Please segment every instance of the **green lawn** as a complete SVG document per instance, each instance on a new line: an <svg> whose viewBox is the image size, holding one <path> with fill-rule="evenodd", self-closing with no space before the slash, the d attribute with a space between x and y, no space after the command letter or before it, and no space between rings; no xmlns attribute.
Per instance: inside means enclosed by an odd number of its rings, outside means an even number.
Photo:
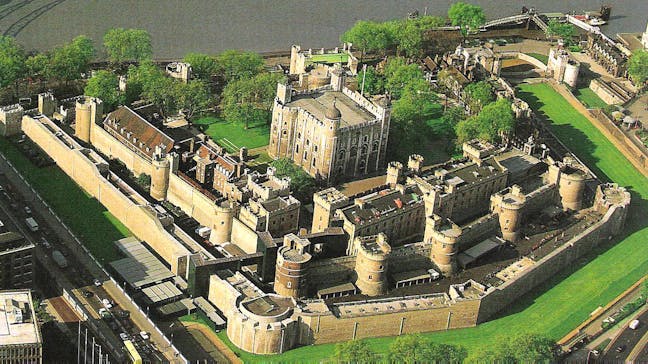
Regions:
<svg viewBox="0 0 648 364"><path fill-rule="evenodd" d="M548 62L548 55L541 54L537 53L525 53L528 55L532 57L537 59L542 62L546 65Z"/></svg>
<svg viewBox="0 0 648 364"><path fill-rule="evenodd" d="M265 123L249 124L247 131L243 124L235 123L231 123L219 118L211 116L200 118L193 123L203 128L204 132L220 145L227 149L230 152L238 152L239 148L244 146L250 149L256 148L268 145L269 141L269 126Z"/></svg>
<svg viewBox="0 0 648 364"><path fill-rule="evenodd" d="M608 249L591 252L593 259L585 264L574 264L573 273L567 272L550 280L508 309L498 318L473 328L423 334L435 341L463 345L472 351L487 347L494 342L496 337L521 332L541 333L557 340L587 318L593 310L606 304L648 272L648 245L645 241L648 236L647 220L648 212L648 182L601 133L548 85L521 85L519 96L527 101L533 109L545 114L553 122L552 129L568 146L604 180L611 180L629 188L633 196L632 208L628 218L626 235L617 239L619 243ZM317 362L332 355L334 344L300 347L278 356L259 356L242 353L240 349L233 348L245 362ZM380 353L386 353L393 338L377 338L367 340L372 349Z"/></svg>
<svg viewBox="0 0 648 364"><path fill-rule="evenodd" d="M591 108L602 108L608 105L587 86L585 86L574 90L573 93L586 107Z"/></svg>
<svg viewBox="0 0 648 364"><path fill-rule="evenodd" d="M317 54L310 56L309 60L314 63L344 63L348 62L348 54L344 53L339 53L337 54Z"/></svg>
<svg viewBox="0 0 648 364"><path fill-rule="evenodd" d="M39 168L34 165L11 143L6 139L0 136L0 150L13 164L23 176L39 193L55 211L59 217L63 220L99 261L106 263L122 257L112 242L133 234L111 214L95 199L86 194L80 187L61 170L55 166Z"/></svg>

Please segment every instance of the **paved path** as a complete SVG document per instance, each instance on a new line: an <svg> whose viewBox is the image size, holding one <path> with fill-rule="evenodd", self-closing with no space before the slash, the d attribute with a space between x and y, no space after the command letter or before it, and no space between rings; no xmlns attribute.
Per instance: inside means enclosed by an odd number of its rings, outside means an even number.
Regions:
<svg viewBox="0 0 648 364"><path fill-rule="evenodd" d="M230 363L237 364L241 364L243 363L239 357L226 345L222 342L218 336L210 329L201 324L197 323L193 323L183 322L183 325L188 329L201 331L200 332L204 335L214 344L221 354L222 354L228 359Z"/></svg>
<svg viewBox="0 0 648 364"><path fill-rule="evenodd" d="M67 303L61 296L57 296L45 301L47 305L53 309L56 313L60 322L68 323L73 322L78 322L80 319L75 312Z"/></svg>

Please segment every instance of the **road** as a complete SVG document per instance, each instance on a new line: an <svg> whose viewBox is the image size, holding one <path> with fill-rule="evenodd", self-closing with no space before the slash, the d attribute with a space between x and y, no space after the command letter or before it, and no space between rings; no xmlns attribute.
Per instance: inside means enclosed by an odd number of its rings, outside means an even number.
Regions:
<svg viewBox="0 0 648 364"><path fill-rule="evenodd" d="M166 362L180 362L175 353L166 340L156 331L154 327L121 290L117 288L100 266L79 246L76 239L54 215L52 211L39 199L29 185L9 165L4 157L0 155L0 185L5 187L6 192L0 195L0 220L10 222L8 229L20 232L35 245L36 256L57 280L84 305L92 320L101 328L101 332L111 346L120 352L123 344L121 339L117 338L117 333L128 332L138 347L144 349L143 358L150 354L152 361L158 361L156 352L161 352ZM104 320L99 319L100 298L110 298L123 311L129 311L129 317L116 319L116 328L109 327ZM51 246L64 254L70 265L62 271L50 258L51 251L45 246ZM30 232L23 222L26 216L32 214L42 228L37 232ZM138 337L141 331L149 332L151 345L148 345ZM95 278L103 282L102 287L95 287L92 283ZM91 291L94 297L84 297L83 291ZM24 206L29 206L32 211L28 215L24 210ZM47 245L43 242L44 237L47 241Z"/></svg>
<svg viewBox="0 0 648 364"><path fill-rule="evenodd" d="M610 345L610 349L597 362L609 363L616 362L624 362L628 357L631 351L638 345L640 340L648 331L648 310L644 309L644 312L637 318L641 323L639 327L634 330L629 328L627 324L625 325L623 330Z"/></svg>

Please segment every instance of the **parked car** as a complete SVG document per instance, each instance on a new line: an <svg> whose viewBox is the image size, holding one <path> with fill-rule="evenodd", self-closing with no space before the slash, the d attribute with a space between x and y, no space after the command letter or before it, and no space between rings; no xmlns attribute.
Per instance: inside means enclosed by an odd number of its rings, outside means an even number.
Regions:
<svg viewBox="0 0 648 364"><path fill-rule="evenodd" d="M621 345L617 347L616 347L615 351L619 353L623 352L626 348L626 345L624 344L622 345Z"/></svg>
<svg viewBox="0 0 648 364"><path fill-rule="evenodd" d="M100 317L103 319L106 319L111 317L111 313L105 308L100 308L98 312Z"/></svg>
<svg viewBox="0 0 648 364"><path fill-rule="evenodd" d="M44 237L41 237L40 241L44 248L45 247L47 249L51 249L52 247L48 240Z"/></svg>
<svg viewBox="0 0 648 364"><path fill-rule="evenodd" d="M25 206L24 209L25 213L28 215L30 215L32 212L31 208L29 206Z"/></svg>
<svg viewBox="0 0 648 364"><path fill-rule="evenodd" d="M99 279L94 279L93 283L94 283L95 286L99 287L103 284L102 283Z"/></svg>
<svg viewBox="0 0 648 364"><path fill-rule="evenodd" d="M120 338L124 341L126 341L130 339L129 335L125 333L123 333L123 332L119 334Z"/></svg>
<svg viewBox="0 0 648 364"><path fill-rule="evenodd" d="M629 323L629 328L633 330L635 330L639 327L640 323L640 321L636 319Z"/></svg>
<svg viewBox="0 0 648 364"><path fill-rule="evenodd" d="M105 298L101 301L105 308L110 309L113 307L113 306L110 300Z"/></svg>
<svg viewBox="0 0 648 364"><path fill-rule="evenodd" d="M144 331L141 331L139 334L143 340L148 340L150 337L148 333Z"/></svg>
<svg viewBox="0 0 648 364"><path fill-rule="evenodd" d="M82 293L84 296L84 297L88 298L93 296L94 295L91 291L85 290L83 290Z"/></svg>

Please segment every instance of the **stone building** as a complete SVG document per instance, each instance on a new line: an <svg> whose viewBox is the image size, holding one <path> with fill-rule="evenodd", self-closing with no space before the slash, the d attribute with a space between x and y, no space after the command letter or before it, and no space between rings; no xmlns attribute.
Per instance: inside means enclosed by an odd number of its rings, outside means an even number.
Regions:
<svg viewBox="0 0 648 364"><path fill-rule="evenodd" d="M643 44L644 49L648 49L648 24L647 23L646 28L645 32L642 34L641 41L642 46Z"/></svg>
<svg viewBox="0 0 648 364"><path fill-rule="evenodd" d="M0 357L4 363L35 363L39 364L43 362L42 345L41 333L33 305L32 295L30 290L9 290L0 292Z"/></svg>
<svg viewBox="0 0 648 364"><path fill-rule="evenodd" d="M330 183L375 172L384 167L390 119L390 103L385 99L370 100L345 86L346 72L338 67L327 70L331 83L315 89L304 87L300 90L290 84L279 84L273 110L268 153L272 158L288 158L312 176Z"/></svg>
<svg viewBox="0 0 648 364"><path fill-rule="evenodd" d="M578 76L580 67L580 63L571 57L568 51L559 46L558 48L551 48L549 54L547 66L547 70L552 73L554 79L559 82L563 82L571 87L575 87L578 81Z"/></svg>
<svg viewBox="0 0 648 364"><path fill-rule="evenodd" d="M627 73L627 59L623 53L612 44L611 44L600 35L589 33L587 42L586 51L597 63L603 67L614 77L624 77Z"/></svg>
<svg viewBox="0 0 648 364"><path fill-rule="evenodd" d="M20 234L13 232L0 233L0 289L32 288L33 284L34 257L33 256L34 245L28 241Z"/></svg>
<svg viewBox="0 0 648 364"><path fill-rule="evenodd" d="M5 136L9 136L19 134L21 125L20 122L24 114L24 110L22 106L18 104L0 107L0 135Z"/></svg>

